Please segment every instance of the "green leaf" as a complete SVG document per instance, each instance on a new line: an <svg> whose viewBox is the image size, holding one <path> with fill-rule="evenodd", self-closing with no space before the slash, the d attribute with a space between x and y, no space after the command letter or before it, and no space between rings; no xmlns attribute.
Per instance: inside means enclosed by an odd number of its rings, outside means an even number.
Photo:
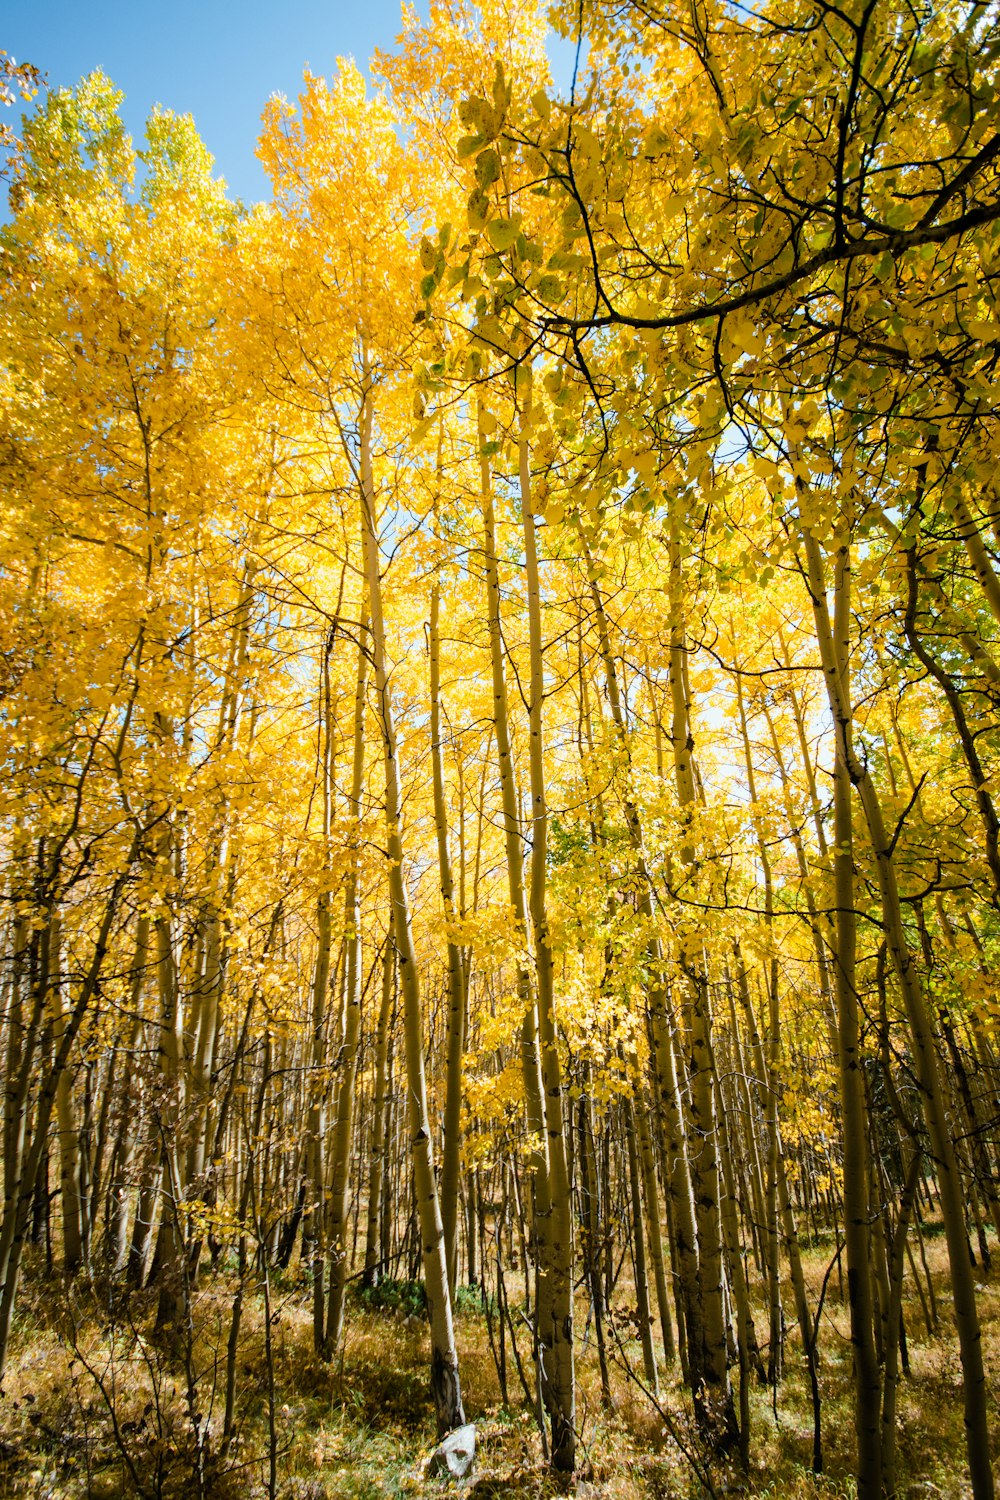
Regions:
<svg viewBox="0 0 1000 1500"><path fill-rule="evenodd" d="M535 293L542 302L553 303L560 301L563 296L563 287L559 278L551 273L544 274L535 289Z"/></svg>
<svg viewBox="0 0 1000 1500"><path fill-rule="evenodd" d="M490 221L486 226L486 233L494 249L500 252L508 250L515 242L519 233L519 226L509 219L500 218Z"/></svg>
<svg viewBox="0 0 1000 1500"><path fill-rule="evenodd" d="M480 188L485 190L498 180L501 172L499 154L491 148L481 152L477 159L475 170L476 180Z"/></svg>
<svg viewBox="0 0 1000 1500"><path fill-rule="evenodd" d="M490 208L489 202L482 190L477 187L470 196L468 201L469 219L469 227L473 230L480 230L485 227Z"/></svg>

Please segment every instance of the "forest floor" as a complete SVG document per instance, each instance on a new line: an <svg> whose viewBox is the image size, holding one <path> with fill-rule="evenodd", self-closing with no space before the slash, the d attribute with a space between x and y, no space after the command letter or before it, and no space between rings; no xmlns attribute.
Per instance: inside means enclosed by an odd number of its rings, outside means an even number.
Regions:
<svg viewBox="0 0 1000 1500"><path fill-rule="evenodd" d="M237 1364L238 1437L226 1452L219 1451L233 1288L209 1285L195 1297L191 1333L179 1353L166 1351L152 1333L155 1302L140 1295L112 1326L94 1290L33 1277L29 1266L0 1403L0 1498L204 1497L208 1500L366 1500L447 1493L445 1481L424 1478L422 1464L435 1445L428 1385L429 1343L426 1323L402 1310L350 1303L344 1349L332 1363L319 1362L312 1351L309 1290L301 1281L275 1279L270 1286L270 1360L262 1295L246 1297ZM707 1464L693 1436L690 1403L675 1370L662 1380L659 1412L630 1378L625 1365L641 1371L640 1347L619 1317L621 1344L610 1338L613 1410L602 1408L593 1330L578 1356L579 1473L570 1490L583 1500L687 1500L738 1495L812 1500L853 1495L850 1366L847 1319L835 1275L830 1278L820 1332L824 1473L811 1472L812 1408L794 1323L786 1331L786 1373L774 1403L768 1387L752 1387L749 1470L735 1462ZM926 1246L940 1313L939 1331L930 1335L911 1278L905 1316L910 1370L899 1391L899 1496L912 1500L959 1500L969 1493L965 1476L960 1365L950 1314L944 1241L930 1236ZM466 1500L526 1500L553 1494L533 1416L526 1408L508 1344L508 1406L502 1402L487 1324L474 1294L462 1291L457 1323L466 1416L477 1424L478 1458L470 1481L453 1489ZM996 1435L1000 1384L1000 1274L979 1293ZM814 1305L830 1259L829 1247L819 1247L806 1261ZM587 1319L581 1302L578 1338Z"/></svg>

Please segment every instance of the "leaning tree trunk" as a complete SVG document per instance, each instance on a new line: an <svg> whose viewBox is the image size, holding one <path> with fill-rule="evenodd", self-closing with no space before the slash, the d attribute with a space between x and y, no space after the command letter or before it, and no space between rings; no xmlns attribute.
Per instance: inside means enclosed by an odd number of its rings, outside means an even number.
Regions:
<svg viewBox="0 0 1000 1500"><path fill-rule="evenodd" d="M443 1228L435 1176L426 1080L421 1001L403 861L402 806L394 716L388 676L372 459L373 400L366 366L361 417L361 459L360 490L362 541L371 620L371 642L376 698L375 709L382 740L385 775L385 807L389 883L404 1013L404 1036L409 1105L410 1138L432 1346L431 1379L439 1436L464 1423L457 1353L454 1336Z"/></svg>
<svg viewBox="0 0 1000 1500"><path fill-rule="evenodd" d="M541 1403L551 1411L550 1377L555 1365L548 1341L552 1330L551 1295L550 1190L544 1095L538 1042L537 1005L530 972L524 961L518 962L518 995L523 1014L521 1033L521 1060L528 1130L534 1144L529 1158L532 1177L532 1234L536 1268L535 1349ZM492 482L482 407L478 419L481 491L484 529L484 560L487 588L487 611L490 645L494 728L500 781L509 899L515 923L527 942L528 909L523 870L523 844L513 766L500 613L500 591Z"/></svg>
<svg viewBox="0 0 1000 1500"><path fill-rule="evenodd" d="M680 964L685 975L686 1057L690 1095L690 1169L697 1227L702 1347L689 1349L696 1408L700 1424L717 1448L724 1451L738 1442L738 1428L728 1367L718 1139L715 1123L710 1004L708 983L702 956L696 950ZM671 737L677 798L685 823L691 822L696 800L693 745L685 679L687 647L681 613L681 566L679 541L675 530L670 543L670 678L672 713ZM694 851L686 839L681 848L681 864L691 873L695 867Z"/></svg>
<svg viewBox="0 0 1000 1500"><path fill-rule="evenodd" d="M382 1276L385 1252L381 1232L384 1183L384 1162L388 1059L394 992L395 958L394 935L390 917L382 961L382 994L376 1033L375 1063L368 1184L365 1255L363 1278L364 1287L373 1287Z"/></svg>
<svg viewBox="0 0 1000 1500"><path fill-rule="evenodd" d="M955 1319L962 1362L967 1453L974 1500L992 1500L994 1489L990 1455L985 1376L973 1274L965 1227L965 1210L959 1166L946 1115L940 1068L919 970L906 938L894 858L895 839L886 832L880 799L866 764L854 751L849 676L845 665L849 612L850 550L846 538L839 551L834 627L831 631L821 548L813 532L803 527L801 532L821 660L831 712L836 725L846 779L856 789L866 823L875 864L885 937L903 999L914 1055L914 1065L938 1177L940 1203L948 1249ZM878 1445L878 1414L874 1413L875 1441ZM838 890L838 908L848 898Z"/></svg>
<svg viewBox="0 0 1000 1500"><path fill-rule="evenodd" d="M530 486L529 449L525 435L519 441L519 464L529 628L530 689L529 694L529 755L532 825L529 905L536 967L539 1043L544 1091L551 1217L551 1344L553 1365L550 1385L551 1461L557 1471L572 1473L575 1463L575 1385L574 1380L572 1207L565 1133L561 1068L557 1042L553 986L553 963L546 896L548 813L543 754L543 706L544 686L539 575L535 524Z"/></svg>
<svg viewBox="0 0 1000 1500"><path fill-rule="evenodd" d="M56 1110L59 1153L59 1176L62 1207L63 1254L65 1275L70 1278L80 1269L84 1258L84 1244L80 1182L81 1164L80 1133L78 1125L72 1070L62 1069L57 1083ZM62 1001L62 925L59 913L55 911L48 928L49 950L49 998L53 1045L58 1049L68 1017Z"/></svg>
<svg viewBox="0 0 1000 1500"><path fill-rule="evenodd" d="M641 820L630 782L623 803L630 844L638 864L637 907L651 932L647 947L650 975L648 995L652 1037L651 1053L658 1098L658 1118L666 1138L664 1179L668 1198L668 1224L671 1230L674 1272L679 1284L683 1323L678 1335L682 1353L701 1350L703 1343L697 1236L687 1152L683 1131L682 1112L671 1038L662 946L656 928ZM604 671L606 691L619 748L629 758L630 746L606 610L594 563L581 525L580 534ZM686 1378L693 1384L700 1380L700 1353L692 1367L689 1353L682 1360ZM661 1318L669 1319L658 1276ZM672 1358L673 1346L664 1328L665 1357ZM650 1213L655 1198L649 1195ZM662 1254L653 1265L662 1265Z"/></svg>
<svg viewBox="0 0 1000 1500"><path fill-rule="evenodd" d="M430 667L430 733L434 816L438 857L439 880L447 934L448 1007L446 1028L445 1095L440 1196L448 1266L449 1287L454 1298L458 1272L458 1232L461 1154L462 1069L466 1021L466 979L463 954L455 930L455 892L449 838L442 747L440 668L440 645L441 559L434 570L431 593L429 641Z"/></svg>
<svg viewBox="0 0 1000 1500"><path fill-rule="evenodd" d="M349 808L354 840L345 896L346 1004L336 1116L332 1147L331 1188L328 1229L330 1253L330 1283L325 1345L330 1351L338 1348L342 1334L347 1262L346 1238L349 1202L349 1183L362 1003L362 948L359 865L361 842L362 797L365 753L364 727L368 669L368 658L363 639L359 647L354 720L352 778Z"/></svg>
<svg viewBox="0 0 1000 1500"><path fill-rule="evenodd" d="M851 712L847 629L849 621L849 553L845 540L838 551L834 619L831 623L818 545L807 541L808 581L835 729L833 862L836 923L833 963L839 1038L840 1093L843 1118L844 1162L843 1170L845 1239L854 1370L855 1425L858 1450L858 1500L876 1500L881 1491L881 1449L879 1427L881 1382L874 1341L874 1299L871 1268L867 1113L860 1053L860 1029L857 999L853 829L851 805Z"/></svg>

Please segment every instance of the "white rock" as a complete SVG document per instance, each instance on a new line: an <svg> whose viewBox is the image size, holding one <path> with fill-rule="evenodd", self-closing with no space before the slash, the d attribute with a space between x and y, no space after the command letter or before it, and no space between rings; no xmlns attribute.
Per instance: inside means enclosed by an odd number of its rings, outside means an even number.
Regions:
<svg viewBox="0 0 1000 1500"><path fill-rule="evenodd" d="M474 1463L476 1448L476 1431L474 1423L467 1423L448 1434L430 1456L426 1471L428 1476L441 1475L453 1480L460 1480L467 1477Z"/></svg>

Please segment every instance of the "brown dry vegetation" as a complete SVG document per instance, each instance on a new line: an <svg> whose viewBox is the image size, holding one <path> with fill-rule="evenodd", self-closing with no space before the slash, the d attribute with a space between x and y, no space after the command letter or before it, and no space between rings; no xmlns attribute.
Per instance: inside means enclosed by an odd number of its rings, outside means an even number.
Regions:
<svg viewBox="0 0 1000 1500"><path fill-rule="evenodd" d="M262 1296L247 1301L239 1364L240 1437L228 1455L217 1450L229 1299L218 1286L196 1295L193 1345L194 1399L188 1400L184 1354L169 1354L153 1334L154 1304L139 1296L111 1319L93 1289L67 1288L29 1276L0 1405L0 1500L40 1497L99 1500L136 1495L234 1500L269 1495L270 1415L274 1410L275 1494L281 1500L368 1500L447 1491L445 1482L423 1478L422 1461L434 1446L434 1417L427 1386L427 1324L352 1304L342 1355L330 1366L313 1354L308 1288L292 1278L272 1285L273 1396L270 1401ZM825 1473L810 1472L811 1412L793 1330L787 1327L787 1372L774 1407L769 1388L751 1389L752 1461L750 1470L706 1462L695 1435L688 1396L675 1369L664 1386L661 1415L629 1377L624 1364L641 1367L638 1344L623 1337L613 1368L614 1412L603 1411L593 1346L580 1350L578 1406L581 1459L575 1494L612 1500L690 1500L707 1496L787 1497L791 1500L855 1494L848 1318L833 1274L824 1310L822 1379ZM965 1472L958 1355L947 1315L930 1335L911 1281L905 1305L910 1370L899 1397L900 1496L960 1500L970 1493ZM473 1479L462 1491L477 1500L525 1500L555 1493L533 1414L522 1406L503 1407L484 1317L471 1309L467 1293L457 1321L466 1412L478 1427L479 1452ZM1000 1288L987 1282L980 1294L990 1388L1000 1386ZM928 1238L928 1256L942 1310L947 1307L947 1257L941 1239ZM815 1247L806 1264L814 1302L829 1261L829 1246ZM579 1303L581 1331L587 1307Z"/></svg>

